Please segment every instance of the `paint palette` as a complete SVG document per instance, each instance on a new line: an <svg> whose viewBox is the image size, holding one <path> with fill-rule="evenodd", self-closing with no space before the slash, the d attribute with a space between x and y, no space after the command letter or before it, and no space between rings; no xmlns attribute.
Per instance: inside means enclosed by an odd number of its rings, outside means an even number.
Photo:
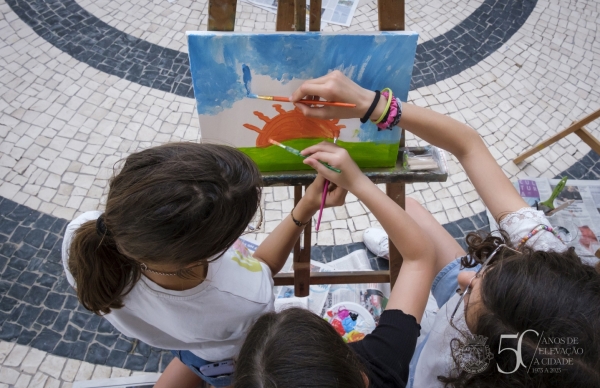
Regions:
<svg viewBox="0 0 600 388"><path fill-rule="evenodd" d="M375 321L369 312L359 304L351 302L344 302L334 305L325 312L324 319L332 325L345 342L353 342L361 340L368 334L370 334L376 327Z"/></svg>
<svg viewBox="0 0 600 388"><path fill-rule="evenodd" d="M271 102L258 96L290 96L305 80L321 77L334 70L339 70L361 86L371 90L379 90L388 87L403 101L407 100L418 37L415 32L390 31L386 32L351 33L283 32L270 33L188 32L190 67L203 141L227 144L238 148L256 162L262 172L312 169L297 156L269 143L270 139L299 150L321 142L338 138L337 144L346 149L361 168L395 167L401 133L400 128L381 131L370 120L362 124L359 119L320 119L307 117L285 98Z"/></svg>

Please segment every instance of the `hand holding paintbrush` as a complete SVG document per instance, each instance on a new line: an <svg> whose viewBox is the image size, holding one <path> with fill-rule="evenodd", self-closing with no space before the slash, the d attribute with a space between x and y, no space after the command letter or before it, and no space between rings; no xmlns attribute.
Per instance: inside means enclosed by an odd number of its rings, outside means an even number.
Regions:
<svg viewBox="0 0 600 388"><path fill-rule="evenodd" d="M314 100L313 98L292 100L290 97L272 96L258 95L251 92L251 82L252 78L251 76L250 69L245 65L242 66L243 76L243 81L246 89L246 93L247 97L252 98L270 101L288 102L299 103L305 104L309 106L331 106L347 108L355 108L357 104L332 101L320 101L318 97Z"/></svg>
<svg viewBox="0 0 600 388"><path fill-rule="evenodd" d="M300 153L306 157L303 163L311 166L320 174L337 186L350 191L355 190L359 190L364 186L372 183L362 172L345 149L333 144L329 142L322 142L305 149ZM334 166L340 170L340 173L331 172L324 164Z"/></svg>
<svg viewBox="0 0 600 388"><path fill-rule="evenodd" d="M325 76L315 79L305 81L291 96L291 100L302 113L309 117L324 119L341 119L362 118L369 109L371 104L374 100L375 92L364 89L346 77L339 71L333 71ZM343 108L335 105L325 105L320 102L311 104L304 103L308 96L318 96L329 101L343 101L344 103L353 104L354 108L347 107ZM382 97L370 116L371 120L376 120L386 108L386 100ZM324 106L317 106L320 104Z"/></svg>
<svg viewBox="0 0 600 388"><path fill-rule="evenodd" d="M320 227L320 224L324 207L324 206L330 183L330 181L326 180L323 191L321 200L321 204L318 216L317 223L315 230L318 232ZM333 141L334 144L336 144L338 139L336 136Z"/></svg>

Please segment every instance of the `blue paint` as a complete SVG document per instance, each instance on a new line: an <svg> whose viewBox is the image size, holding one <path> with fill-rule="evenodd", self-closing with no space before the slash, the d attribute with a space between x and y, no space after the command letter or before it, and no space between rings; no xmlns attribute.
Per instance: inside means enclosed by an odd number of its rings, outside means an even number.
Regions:
<svg viewBox="0 0 600 388"><path fill-rule="evenodd" d="M251 93L251 84L252 78L249 67L245 64L242 65L243 77L243 81L246 91L248 97L253 98L257 98L256 94Z"/></svg>
<svg viewBox="0 0 600 388"><path fill-rule="evenodd" d="M358 134L359 140L363 142L372 141L380 143L391 143L398 142L401 136L400 128L396 126L391 130L379 130L377 126L369 120L365 123L360 125L360 130Z"/></svg>
<svg viewBox="0 0 600 388"><path fill-rule="evenodd" d="M357 322L350 317L346 317L346 318L342 320L342 325L346 333L348 333L352 331L355 327Z"/></svg>
<svg viewBox="0 0 600 388"><path fill-rule="evenodd" d="M405 101L408 95L418 35L410 32L383 32L370 34L344 35L313 33L299 33L248 34L236 33L193 33L188 36L190 62L198 113L202 115L213 115L230 108L233 103L248 96L251 77L246 77L244 65L255 74L266 75L285 84L293 79L308 79L322 76L333 70L340 70L361 86L372 90L390 87L398 97ZM377 132L375 126L369 126L369 140L380 141L391 136L390 131Z"/></svg>

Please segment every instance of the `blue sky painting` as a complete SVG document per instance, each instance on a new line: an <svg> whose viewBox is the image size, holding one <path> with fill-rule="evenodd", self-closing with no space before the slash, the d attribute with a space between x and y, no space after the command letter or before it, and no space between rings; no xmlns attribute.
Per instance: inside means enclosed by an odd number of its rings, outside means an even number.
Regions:
<svg viewBox="0 0 600 388"><path fill-rule="evenodd" d="M267 128L267 120L292 111L294 106L288 103L280 103L278 108L272 102L247 98L250 78L252 94L288 96L305 80L322 76L334 70L339 70L363 87L373 90L388 87L405 102L408 95L418 36L416 32L385 32L338 34L303 32L252 33L188 32L189 55L195 95L203 139L216 141L242 148L255 147L261 144L256 128ZM371 123L361 124L358 119L339 121L338 126L342 127L339 137L341 142L399 143L400 135L399 129L380 131ZM262 120L257 113L263 114ZM256 129L249 130L249 125Z"/></svg>

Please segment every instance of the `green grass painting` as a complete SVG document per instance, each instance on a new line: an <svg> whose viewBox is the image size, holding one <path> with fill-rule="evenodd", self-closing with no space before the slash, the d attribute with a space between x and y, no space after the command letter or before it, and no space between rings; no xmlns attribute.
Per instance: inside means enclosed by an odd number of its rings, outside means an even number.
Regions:
<svg viewBox="0 0 600 388"><path fill-rule="evenodd" d="M381 143L377 144L372 142L344 142L338 140L337 145L347 150L360 168L374 168L393 167L395 164L399 147L397 143ZM279 171L308 170L312 167L303 164L303 159L286 151L278 146L270 146L265 148L253 147L244 147L239 149L250 157L258 166L262 172ZM284 144L296 149L301 150L327 139L295 139L282 142ZM331 142L331 138L326 140Z"/></svg>

